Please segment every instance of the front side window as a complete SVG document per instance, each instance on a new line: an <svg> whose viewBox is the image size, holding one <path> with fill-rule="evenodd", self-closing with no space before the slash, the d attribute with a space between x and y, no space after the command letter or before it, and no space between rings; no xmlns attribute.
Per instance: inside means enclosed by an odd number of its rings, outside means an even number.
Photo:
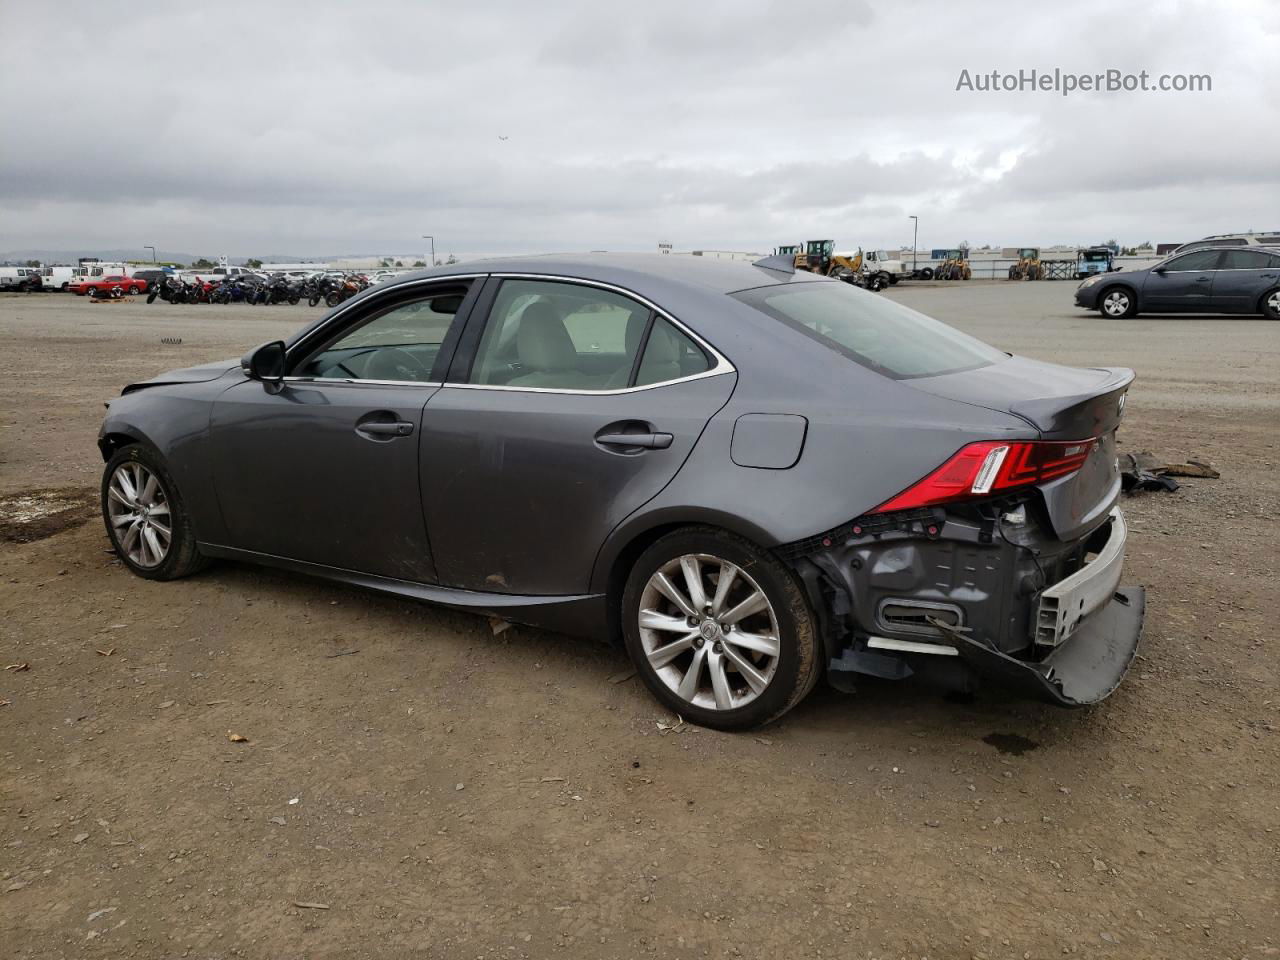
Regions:
<svg viewBox="0 0 1280 960"><path fill-rule="evenodd" d="M294 375L318 379L399 381L420 383L432 381L432 370L447 332L468 289L464 285L433 291L431 295L390 306L380 312L376 310L353 329L349 329L295 368Z"/></svg>
<svg viewBox="0 0 1280 960"><path fill-rule="evenodd" d="M703 351L686 335L638 301L606 289L559 281L506 279L498 291L472 365L470 383L484 385L583 391L604 391L663 382L706 371L711 365Z"/></svg>
<svg viewBox="0 0 1280 960"><path fill-rule="evenodd" d="M1165 266L1166 270L1175 272L1180 271L1202 271L1215 269L1221 253L1215 249L1206 249L1172 259Z"/></svg>
<svg viewBox="0 0 1280 960"><path fill-rule="evenodd" d="M858 291L842 281L781 284L741 291L731 296L833 349L857 363L893 379L901 379L936 376L984 366L1006 359L1006 354L947 325L887 299Z"/></svg>

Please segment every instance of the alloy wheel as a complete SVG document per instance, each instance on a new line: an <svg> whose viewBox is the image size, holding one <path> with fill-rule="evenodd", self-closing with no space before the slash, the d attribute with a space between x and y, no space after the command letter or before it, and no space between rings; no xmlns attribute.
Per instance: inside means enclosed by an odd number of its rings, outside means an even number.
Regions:
<svg viewBox="0 0 1280 960"><path fill-rule="evenodd" d="M709 710L731 710L747 705L767 690L778 668L780 645L778 619L765 591L742 569L729 561L706 554L688 554L668 561L649 578L640 599L638 615L639 634L646 661L660 680L685 702Z"/></svg>
<svg viewBox="0 0 1280 960"><path fill-rule="evenodd" d="M1118 291L1114 291L1106 296L1104 300L1104 308L1109 316L1121 316L1128 310L1129 304L1129 299L1127 295Z"/></svg>
<svg viewBox="0 0 1280 960"><path fill-rule="evenodd" d="M1280 289L1271 293L1267 300L1268 307L1273 316L1280 316Z"/></svg>
<svg viewBox="0 0 1280 960"><path fill-rule="evenodd" d="M108 490L108 515L111 528L121 551L132 563L144 568L158 567L167 556L172 542L171 520L168 497L156 474L144 465L136 462L120 463L112 475Z"/></svg>

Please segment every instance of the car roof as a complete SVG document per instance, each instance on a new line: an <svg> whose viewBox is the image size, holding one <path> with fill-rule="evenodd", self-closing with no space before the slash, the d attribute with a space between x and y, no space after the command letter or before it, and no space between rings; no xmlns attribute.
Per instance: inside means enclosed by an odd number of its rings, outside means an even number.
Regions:
<svg viewBox="0 0 1280 960"><path fill-rule="evenodd" d="M654 295L663 288L694 288L706 293L726 294L745 289L781 283L828 280L810 273L763 268L742 260L724 260L692 256L637 253L589 253L585 254L553 254L483 259L409 273L396 278L396 285L434 277L465 276L477 274L523 274L581 279L620 286L644 295Z"/></svg>

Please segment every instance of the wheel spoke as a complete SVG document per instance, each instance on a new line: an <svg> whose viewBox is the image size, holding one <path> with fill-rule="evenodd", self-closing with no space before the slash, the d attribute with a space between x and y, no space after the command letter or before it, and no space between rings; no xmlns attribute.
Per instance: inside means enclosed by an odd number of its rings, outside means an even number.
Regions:
<svg viewBox="0 0 1280 960"><path fill-rule="evenodd" d="M722 623L735 624L746 617L764 610L768 608L768 602L763 592L757 590L740 602L723 616L718 618Z"/></svg>
<svg viewBox="0 0 1280 960"><path fill-rule="evenodd" d="M109 489L109 499L113 500L122 506L132 510L133 505L117 482L113 482ZM119 477L115 478L118 482Z"/></svg>
<svg viewBox="0 0 1280 960"><path fill-rule="evenodd" d="M139 495L140 502L145 505L149 505L153 502L158 485L156 477L152 474L147 474L143 487Z"/></svg>
<svg viewBox="0 0 1280 960"><path fill-rule="evenodd" d="M163 559L164 553L159 540L154 530L146 526L143 530L143 540L149 549L152 559L151 563L158 563Z"/></svg>
<svg viewBox="0 0 1280 960"><path fill-rule="evenodd" d="M139 532L139 524L135 521L125 533L124 538L121 542L121 548L124 553L132 555L133 548L138 538Z"/></svg>
<svg viewBox="0 0 1280 960"><path fill-rule="evenodd" d="M686 556L681 558L680 563L691 604L695 610L701 612L707 605L707 599L702 580L701 564L698 558L693 556Z"/></svg>
<svg viewBox="0 0 1280 960"><path fill-rule="evenodd" d="M714 596L711 602L712 615L718 617L724 610L729 591L738 576L738 567L725 561L721 566Z"/></svg>
<svg viewBox="0 0 1280 960"><path fill-rule="evenodd" d="M118 528L130 523L134 522L136 518L134 514L130 513L122 513L112 516L112 522L113 526Z"/></svg>
<svg viewBox="0 0 1280 960"><path fill-rule="evenodd" d="M639 626L644 629L683 633L689 633L688 618L666 615L653 610L641 610L639 617Z"/></svg>
<svg viewBox="0 0 1280 960"><path fill-rule="evenodd" d="M777 638L771 635L750 633L739 630L734 630L724 634L724 642L744 649L770 656L777 656L779 652L779 644Z"/></svg>
<svg viewBox="0 0 1280 960"><path fill-rule="evenodd" d="M126 469L123 467L116 471L115 480L124 499L123 502L127 505L132 506L136 500L137 496L137 491Z"/></svg>
<svg viewBox="0 0 1280 960"><path fill-rule="evenodd" d="M169 516L170 512L167 502L160 501L162 502L152 504L150 508L150 514L153 519L157 516Z"/></svg>
<svg viewBox="0 0 1280 960"><path fill-rule="evenodd" d="M648 653L647 657L651 665L655 670L667 665L676 657L691 648L696 634L691 633L685 636Z"/></svg>
<svg viewBox="0 0 1280 960"><path fill-rule="evenodd" d="M655 587L688 617L696 617L698 613L670 579L663 572L656 573L652 580Z"/></svg>
<svg viewBox="0 0 1280 960"><path fill-rule="evenodd" d="M163 538L163 542L166 546L171 537L171 532L170 528L156 521L153 513L150 521L151 527L159 536Z"/></svg>
<svg viewBox="0 0 1280 960"><path fill-rule="evenodd" d="M726 710L732 708L732 696L727 676L724 655L712 655L708 657L708 666L711 678L712 688L717 709Z"/></svg>
<svg viewBox="0 0 1280 960"><path fill-rule="evenodd" d="M709 647L705 646L696 649L690 665L679 685L676 692L683 699L691 702L697 693L701 678L702 671Z"/></svg>
<svg viewBox="0 0 1280 960"><path fill-rule="evenodd" d="M756 694L760 694L767 688L769 681L748 661L744 658L731 646L725 645L724 650L724 655L745 679L750 687Z"/></svg>

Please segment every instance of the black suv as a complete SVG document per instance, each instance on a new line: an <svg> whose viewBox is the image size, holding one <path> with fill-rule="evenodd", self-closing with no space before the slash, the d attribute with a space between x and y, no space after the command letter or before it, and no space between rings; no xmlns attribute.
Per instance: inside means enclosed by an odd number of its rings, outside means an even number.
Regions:
<svg viewBox="0 0 1280 960"><path fill-rule="evenodd" d="M1076 306L1087 309L1096 309L1105 317L1116 319L1131 317L1141 312L1167 313L1172 312L1262 314L1270 319L1280 320L1280 248L1253 245L1228 248L1213 248L1175 255L1148 269L1102 274L1087 279L1076 289Z"/></svg>

